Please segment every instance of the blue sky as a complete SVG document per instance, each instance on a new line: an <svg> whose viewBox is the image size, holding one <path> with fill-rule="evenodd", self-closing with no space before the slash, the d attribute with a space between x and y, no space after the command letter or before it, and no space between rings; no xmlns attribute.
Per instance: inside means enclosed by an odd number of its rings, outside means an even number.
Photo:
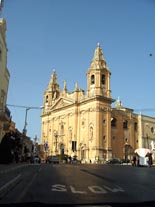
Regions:
<svg viewBox="0 0 155 207"><path fill-rule="evenodd" d="M116 99L119 96L124 107L135 109L153 108L154 110L141 112L150 116L155 116L155 84L155 4L155 0L4 0L4 5L1 17L5 18L7 22L7 29L6 36L8 51L8 60L7 65L10 72L10 79L7 103L15 105L40 107L43 103L43 95L51 76L53 69L56 69L59 85L62 90L64 80L67 80L67 87L70 92L74 90L74 84L77 80L80 88L86 90L87 84L86 73L88 69L98 42L100 42L107 64L111 72L111 82L112 98ZM41 110L37 109L30 109L28 113L27 135L34 138L35 134L40 139L41 131L41 120L40 118ZM10 107L12 118L16 123L16 126L21 132L24 126L25 109L16 107Z"/></svg>

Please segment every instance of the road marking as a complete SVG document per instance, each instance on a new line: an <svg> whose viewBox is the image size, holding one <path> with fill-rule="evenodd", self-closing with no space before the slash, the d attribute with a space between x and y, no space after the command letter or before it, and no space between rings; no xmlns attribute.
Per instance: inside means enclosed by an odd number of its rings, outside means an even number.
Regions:
<svg viewBox="0 0 155 207"><path fill-rule="evenodd" d="M104 194L108 193L105 189L99 186L88 186L88 189L93 193L100 194Z"/></svg>
<svg viewBox="0 0 155 207"><path fill-rule="evenodd" d="M23 198L26 194L28 190L34 181L36 177L38 174L38 172L36 172L33 176L31 180L29 181L31 182L28 182L27 186L24 188L20 195L18 195L16 202L21 202Z"/></svg>
<svg viewBox="0 0 155 207"><path fill-rule="evenodd" d="M87 192L85 191L78 191L72 186L70 186L71 192L77 194L87 194Z"/></svg>
<svg viewBox="0 0 155 207"><path fill-rule="evenodd" d="M117 186L116 188L111 188L105 185L103 185L104 188L112 192L124 192L124 191L121 187Z"/></svg>
<svg viewBox="0 0 155 207"><path fill-rule="evenodd" d="M7 189L8 189L8 187L12 186L21 176L21 174L18 175L7 183L1 187L0 188L0 193Z"/></svg>
<svg viewBox="0 0 155 207"><path fill-rule="evenodd" d="M50 190L54 191L63 192L67 192L66 186L64 185L58 184L54 184L56 185L52 185L52 189Z"/></svg>
<svg viewBox="0 0 155 207"><path fill-rule="evenodd" d="M123 190L122 188L118 186L113 188L111 188L105 185L99 186L89 186L87 187L89 191L89 192L85 191L77 190L76 187L75 187L71 185L68 188L70 188L70 190L72 193L77 194L88 194L90 191L91 193L98 194L104 194L111 193L124 192L124 188ZM59 184L55 184L53 185L52 186L51 191L60 192L65 192L69 191L68 189L67 191L67 186L65 185Z"/></svg>

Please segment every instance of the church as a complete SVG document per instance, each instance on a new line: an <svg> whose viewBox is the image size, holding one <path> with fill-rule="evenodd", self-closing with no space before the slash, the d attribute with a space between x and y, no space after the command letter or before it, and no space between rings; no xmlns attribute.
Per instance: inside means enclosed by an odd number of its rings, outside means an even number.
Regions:
<svg viewBox="0 0 155 207"><path fill-rule="evenodd" d="M74 91L71 93L67 91L66 81L64 81L63 89L60 91L56 71L54 70L47 88L44 93L44 105L41 117L42 121L42 144L47 146L45 151L50 155L63 154L70 156L75 156L79 159L88 162L104 161L104 160L112 157L111 138L111 105L115 100L111 98L110 79L111 73L106 63L102 49L99 42L96 49L95 49L93 58L87 72L87 91L80 89L79 90L77 82L75 85Z"/></svg>

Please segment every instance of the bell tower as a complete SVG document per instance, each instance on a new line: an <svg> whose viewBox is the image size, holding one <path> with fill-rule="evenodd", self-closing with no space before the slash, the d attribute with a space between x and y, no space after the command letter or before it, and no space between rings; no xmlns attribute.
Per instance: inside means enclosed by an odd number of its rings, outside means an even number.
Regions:
<svg viewBox="0 0 155 207"><path fill-rule="evenodd" d="M100 46L100 43L98 43L97 47L95 50L93 59L92 59L90 67L87 72L87 93L88 97L95 96L103 96L109 98L111 98L110 83L110 77L111 73L106 65L106 62L103 54L102 49Z"/></svg>
<svg viewBox="0 0 155 207"><path fill-rule="evenodd" d="M46 90L45 89L44 96L44 105L45 109L47 107L53 106L52 105L59 96L60 94L59 84L58 84L56 72L54 69L53 72L51 76L51 78Z"/></svg>

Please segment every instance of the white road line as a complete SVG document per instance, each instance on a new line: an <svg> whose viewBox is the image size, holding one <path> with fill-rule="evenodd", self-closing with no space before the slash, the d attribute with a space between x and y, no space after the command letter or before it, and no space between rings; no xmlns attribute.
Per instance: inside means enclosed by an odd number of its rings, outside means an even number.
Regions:
<svg viewBox="0 0 155 207"><path fill-rule="evenodd" d="M27 186L24 188L22 192L18 197L16 201L17 202L21 202L23 198L26 194L34 181L38 174L38 172L36 172L33 176L31 180L29 181L31 182L28 182Z"/></svg>
<svg viewBox="0 0 155 207"><path fill-rule="evenodd" d="M18 175L14 178L1 187L0 188L0 193L7 189L9 187L17 181L21 176L21 174Z"/></svg>

